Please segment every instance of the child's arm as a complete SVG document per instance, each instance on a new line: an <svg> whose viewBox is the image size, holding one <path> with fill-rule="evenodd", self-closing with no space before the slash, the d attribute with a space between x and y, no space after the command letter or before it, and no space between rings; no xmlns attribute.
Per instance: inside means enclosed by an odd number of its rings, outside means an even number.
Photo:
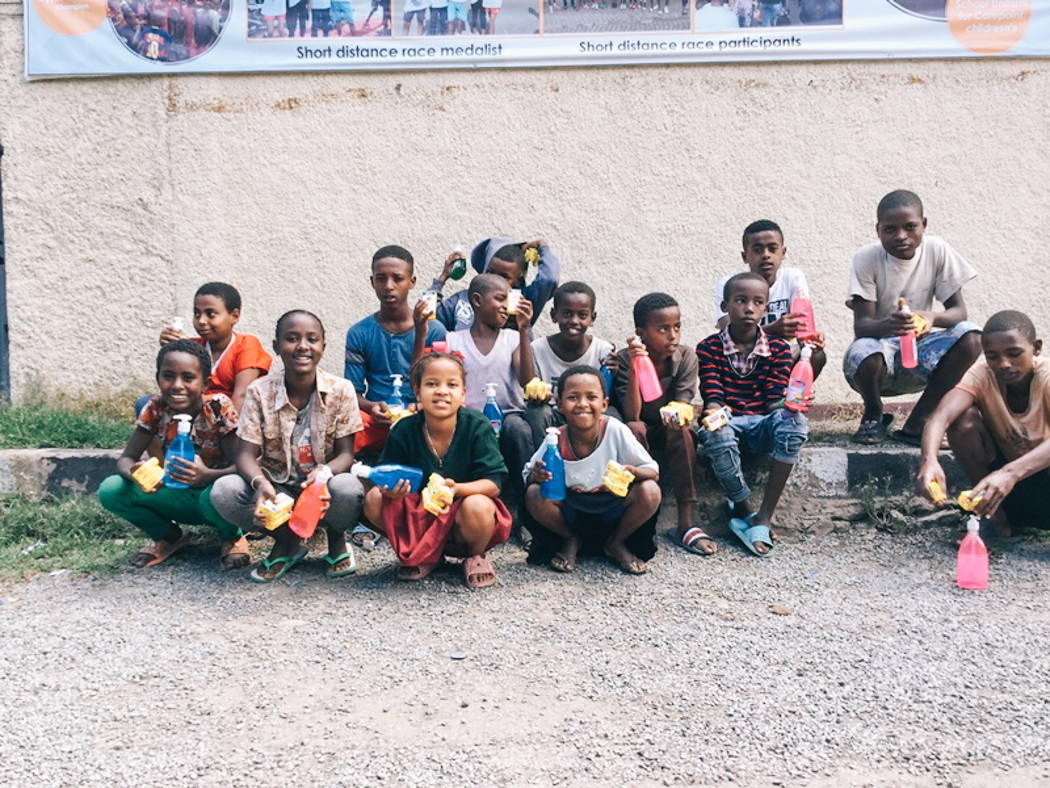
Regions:
<svg viewBox="0 0 1050 788"><path fill-rule="evenodd" d="M922 433L920 467L917 480L920 491L929 501L934 499L929 489L931 481L937 481L943 491L947 489L945 475L939 460L940 446L949 426L957 420L975 401L974 395L960 388L952 388L941 400L930 417Z"/></svg>
<svg viewBox="0 0 1050 788"><path fill-rule="evenodd" d="M153 439L153 434L141 426L136 426L134 431L117 463L116 469L118 474L127 481L133 482L132 473L142 464L141 457Z"/></svg>
<svg viewBox="0 0 1050 788"><path fill-rule="evenodd" d="M353 326L348 332L346 341L344 365L344 377L352 383L356 393L361 411L369 413L374 423L381 425L390 425L390 420L387 414L388 407L385 402L372 401L364 396L366 389L366 377L367 357L365 353L365 345L367 338L358 326Z"/></svg>
<svg viewBox="0 0 1050 788"><path fill-rule="evenodd" d="M523 287L523 295L535 305L538 311L532 315L533 320L537 319L543 308L550 299L558 286L560 277L560 262L553 253L545 240L541 239L524 244L523 249L536 248L541 253L536 275L531 283Z"/></svg>
<svg viewBox="0 0 1050 788"><path fill-rule="evenodd" d="M213 469L204 464L199 455L195 454L192 462L179 458L173 458L168 464L168 471L173 479L195 489L207 487L221 477L236 472L237 468L235 461L238 445L238 439L235 431L231 431L222 437L220 445L229 464L223 468Z"/></svg>
<svg viewBox="0 0 1050 788"><path fill-rule="evenodd" d="M790 377L792 365L792 357L790 347L782 344L779 348L774 350L770 360L769 371L763 387L766 412L770 413L784 406L787 385Z"/></svg>
<svg viewBox="0 0 1050 788"><path fill-rule="evenodd" d="M235 374L233 390L231 394L231 398L234 407L239 413L242 408L248 387L252 382L266 373L262 370L257 368L250 368L241 370Z"/></svg>
<svg viewBox="0 0 1050 788"><path fill-rule="evenodd" d="M413 346L409 368L410 368L421 358L424 353L428 329L429 316L426 310L426 302L420 298L413 310L414 338Z"/></svg>
<svg viewBox="0 0 1050 788"><path fill-rule="evenodd" d="M988 474L974 487L974 497L982 498L974 508L974 513L982 517L993 517L1004 500L1012 491L1018 482L1050 466L1050 441L1043 441L1039 446L1015 460L1006 464L1000 469Z"/></svg>
<svg viewBox="0 0 1050 788"><path fill-rule="evenodd" d="M648 467L641 467L630 465L624 465L623 467L634 475L636 481L642 481L649 480L658 481L659 477L658 471Z"/></svg>
<svg viewBox="0 0 1050 788"><path fill-rule="evenodd" d="M641 417L642 400L634 369L633 358L649 354L644 345L637 336L627 338L628 350L628 362L626 366L627 384L626 391L623 398L624 417L628 423L640 421Z"/></svg>
<svg viewBox="0 0 1050 788"><path fill-rule="evenodd" d="M945 328L951 328L967 319L968 313L963 297L961 288L943 302L945 309L939 312L927 311L916 312L915 314L921 315L927 322L930 327Z"/></svg>
<svg viewBox="0 0 1050 788"><path fill-rule="evenodd" d="M868 337L878 339L886 337L899 337L911 331L913 326L912 317L898 310L881 319L876 316L876 303L854 295L852 302L852 309L854 316L854 333L856 338Z"/></svg>
<svg viewBox="0 0 1050 788"><path fill-rule="evenodd" d="M517 316L523 319L517 321L520 341L512 356L512 363L518 376L519 384L524 388L535 376L535 369L529 333L532 315L532 303L523 297L517 306Z"/></svg>
<svg viewBox="0 0 1050 788"><path fill-rule="evenodd" d="M489 479L481 479L471 482L464 482L458 483L450 478L446 478L445 483L452 491L454 497L462 498L471 495L482 495L488 497L495 498L499 496L500 488L496 483Z"/></svg>
<svg viewBox="0 0 1050 788"><path fill-rule="evenodd" d="M463 253L459 252L453 252L448 257L444 263L441 273L432 281L430 289L436 290L440 293L443 287L451 275L452 268L457 259L465 259Z"/></svg>
<svg viewBox="0 0 1050 788"><path fill-rule="evenodd" d="M703 413L706 415L724 406L724 390L719 372L718 360L713 357L711 348L707 347L709 342L705 341L697 345L696 352L698 361L700 394L703 404ZM715 341L722 342L715 336Z"/></svg>

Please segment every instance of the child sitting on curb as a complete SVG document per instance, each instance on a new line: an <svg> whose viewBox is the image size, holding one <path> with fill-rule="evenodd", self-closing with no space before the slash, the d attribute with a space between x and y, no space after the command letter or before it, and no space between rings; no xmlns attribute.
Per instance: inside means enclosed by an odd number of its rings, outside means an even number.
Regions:
<svg viewBox="0 0 1050 788"><path fill-rule="evenodd" d="M931 501L930 482L937 482L943 492L948 489L938 457L941 441L947 435L953 454L973 486L973 498L980 498L973 511L991 520L995 535L1008 536L1024 527L1050 528L1050 367L1040 355L1042 344L1030 319L1021 312L1007 310L995 314L986 322L981 339L984 355L943 398L928 421L923 435L919 487Z"/></svg>
<svg viewBox="0 0 1050 788"><path fill-rule="evenodd" d="M723 485L731 511L730 529L756 555L765 556L773 547L771 527L776 508L799 452L807 437L808 427L805 415L784 408L784 396L792 365L790 345L784 339L766 335L759 324L767 308L768 286L764 278L754 273L742 273L731 277L726 284L723 307L730 317L722 331L700 342L696 349L700 370L700 389L705 417L727 405L732 414L727 425L713 431L701 427L700 436L714 472ZM741 450L771 455L769 478L760 508L754 513L747 502L751 492L742 473L740 459ZM688 535L680 534L682 546L689 546Z"/></svg>
<svg viewBox="0 0 1050 788"><path fill-rule="evenodd" d="M543 497L541 485L552 477L543 462L546 445L540 447L525 468L529 484L525 498L527 510L532 519L527 525L533 537L529 552L529 563L548 563L557 572L573 572L578 552L601 552L629 574L640 574L646 571L646 563L655 553L655 523L661 500L658 466L626 425L604 414L608 401L604 379L598 369L588 366L573 366L558 379L559 409L567 423L559 429L559 454L565 460L565 501L549 500ZM610 460L619 463L635 477L626 495L621 497L607 489L602 479Z"/></svg>
<svg viewBox="0 0 1050 788"><path fill-rule="evenodd" d="M179 524L209 524L216 528L222 542L221 559L224 570L246 566L250 559L246 539L210 503L211 484L233 471L237 442L238 415L226 394L204 394L211 370L208 352L198 343L184 339L164 344L157 356L157 378L160 394L152 397L139 415L134 432L117 464L117 474L104 480L97 491L101 505L144 531L150 539L131 560L132 565L141 568L157 565L183 548L190 536ZM179 488L162 485L146 492L132 477L142 464L141 457L148 446L157 438L162 453L167 451L177 432L175 415L192 416L190 436L196 453L192 464L175 458L166 470L173 481L188 486Z"/></svg>

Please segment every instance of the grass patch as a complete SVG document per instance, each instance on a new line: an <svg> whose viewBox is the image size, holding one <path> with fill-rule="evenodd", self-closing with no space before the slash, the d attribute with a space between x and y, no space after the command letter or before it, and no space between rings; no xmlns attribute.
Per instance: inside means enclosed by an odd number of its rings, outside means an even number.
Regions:
<svg viewBox="0 0 1050 788"><path fill-rule="evenodd" d="M20 496L0 496L0 579L20 579L37 572L45 572L61 568L83 573L112 571L126 561L143 540L142 535L129 523L104 510L94 497L72 495L60 500L36 500Z"/></svg>
<svg viewBox="0 0 1050 788"><path fill-rule="evenodd" d="M134 429L130 414L121 419L113 414L109 406L101 407L97 405L78 408L52 401L27 399L23 404L0 406L0 449L41 448L121 448L126 444Z"/></svg>

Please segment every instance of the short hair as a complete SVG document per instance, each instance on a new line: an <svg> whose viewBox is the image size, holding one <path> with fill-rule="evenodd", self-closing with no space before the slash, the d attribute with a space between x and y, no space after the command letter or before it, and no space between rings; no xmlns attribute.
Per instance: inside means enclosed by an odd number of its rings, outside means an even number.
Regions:
<svg viewBox="0 0 1050 788"><path fill-rule="evenodd" d="M230 312L241 309L242 302L239 292L231 285L219 282L209 282L200 286L195 293L195 298L204 295L217 297L223 301L228 312Z"/></svg>
<svg viewBox="0 0 1050 788"><path fill-rule="evenodd" d="M210 378L211 372L211 358L207 349L200 343L187 339L181 339L169 343L161 347L156 358L156 369L158 376L164 359L170 354L177 352L187 353L197 358L200 366L201 375L206 384Z"/></svg>
<svg viewBox="0 0 1050 788"><path fill-rule="evenodd" d="M1031 342L1036 342L1036 329L1030 318L1022 312L1014 310L1003 310L992 315L985 324L983 330L985 334L1015 330Z"/></svg>
<svg viewBox="0 0 1050 788"><path fill-rule="evenodd" d="M908 207L916 208L921 216L924 216L922 200L913 192L901 189L893 191L883 197L878 204L877 209L877 220L881 220L885 213L891 210Z"/></svg>
<svg viewBox="0 0 1050 788"><path fill-rule="evenodd" d="M325 339L325 330L322 321L313 313L306 310L296 309L287 312L280 316L277 322L275 332L275 339L279 340L283 324L288 320L295 316L300 315L306 316L315 320L318 324L321 330L322 339Z"/></svg>
<svg viewBox="0 0 1050 788"><path fill-rule="evenodd" d="M742 235L742 246L745 251L748 246L748 236L762 232L773 231L779 235L782 243L784 239L783 232L779 225L771 220L764 219L753 222L746 227Z"/></svg>
<svg viewBox="0 0 1050 788"><path fill-rule="evenodd" d="M373 271L375 265L380 259L387 258L393 258L405 261L408 264L410 273L414 274L414 259L411 253L403 247L396 245L387 245L376 251L372 258L371 264Z"/></svg>
<svg viewBox="0 0 1050 788"><path fill-rule="evenodd" d="M670 295L660 292L655 292L644 295L635 302L633 309L633 316L636 327L643 327L647 325L650 314L654 311L667 308L679 306L678 302Z"/></svg>
<svg viewBox="0 0 1050 788"><path fill-rule="evenodd" d="M527 260L525 256L524 250L520 244L507 244L499 249L493 254L492 259L498 259L507 262L517 263L519 269L523 272L527 269Z"/></svg>
<svg viewBox="0 0 1050 788"><path fill-rule="evenodd" d="M559 377L557 381L557 388L559 399L565 388L565 383L572 377L578 375L592 375L598 378L603 395L607 397L609 393L606 388L606 383L604 375L594 366L582 365L575 365L565 370Z"/></svg>
<svg viewBox="0 0 1050 788"><path fill-rule="evenodd" d="M425 353L412 365L409 374L409 380L412 391L418 394L423 375L427 367L435 361L444 359L453 361L459 367L465 390L467 374L463 360L459 355L446 352L433 351Z"/></svg>
<svg viewBox="0 0 1050 788"><path fill-rule="evenodd" d="M729 278L724 286L722 296L724 302L728 302L730 298L730 293L733 287L742 281L755 281L759 282L768 290L768 284L762 276L750 271L735 274Z"/></svg>
<svg viewBox="0 0 1050 788"><path fill-rule="evenodd" d="M556 289L553 295L553 305L556 309L562 301L566 300L568 296L575 294L582 294L587 296L590 300L592 312L596 306L596 296L594 291L590 286L585 283L577 281L570 281L562 284Z"/></svg>
<svg viewBox="0 0 1050 788"><path fill-rule="evenodd" d="M486 295L494 290L508 287L507 280L497 275L491 274L479 274L472 279L468 287L468 297L472 304L472 299L475 294Z"/></svg>

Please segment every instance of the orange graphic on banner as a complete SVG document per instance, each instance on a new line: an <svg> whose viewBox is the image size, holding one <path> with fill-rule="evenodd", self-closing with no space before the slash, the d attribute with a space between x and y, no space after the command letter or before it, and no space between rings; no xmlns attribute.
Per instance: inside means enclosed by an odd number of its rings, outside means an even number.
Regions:
<svg viewBox="0 0 1050 788"><path fill-rule="evenodd" d="M995 54L1007 51L1022 38L1027 28L1031 14L1031 0L946 0L946 15L951 32L958 41L968 49L978 54Z"/></svg>
<svg viewBox="0 0 1050 788"><path fill-rule="evenodd" d="M106 0L33 0L36 13L43 22L54 31L62 35L79 35L94 30L104 21L106 14Z"/></svg>

